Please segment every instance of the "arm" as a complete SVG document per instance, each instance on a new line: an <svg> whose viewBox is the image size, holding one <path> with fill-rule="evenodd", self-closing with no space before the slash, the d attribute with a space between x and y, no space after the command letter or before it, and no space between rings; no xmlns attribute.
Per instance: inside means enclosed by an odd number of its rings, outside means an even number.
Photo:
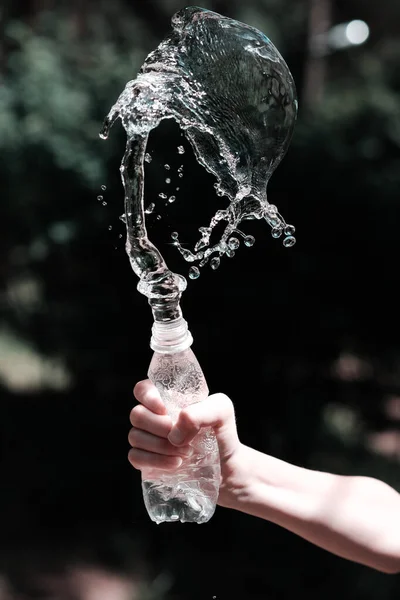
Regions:
<svg viewBox="0 0 400 600"><path fill-rule="evenodd" d="M291 531L318 546L337 555L387 573L400 573L400 494L384 483L375 479L364 477L341 476L304 469L247 448L247 474L240 492L236 487L229 507L270 521Z"/></svg>
<svg viewBox="0 0 400 600"><path fill-rule="evenodd" d="M218 441L222 476L218 505L233 509L268 520L281 526L332 553L387 573L400 573L400 494L381 481L364 477L347 477L314 471L295 466L247 447L239 441L232 402L224 394L216 394L181 411L177 422L173 425L155 387L147 380L136 385L134 392L140 404L131 411L132 428L129 435L129 441L132 447L129 454L130 463L138 469L150 466L175 470L190 450L190 443L202 427L213 426Z"/></svg>

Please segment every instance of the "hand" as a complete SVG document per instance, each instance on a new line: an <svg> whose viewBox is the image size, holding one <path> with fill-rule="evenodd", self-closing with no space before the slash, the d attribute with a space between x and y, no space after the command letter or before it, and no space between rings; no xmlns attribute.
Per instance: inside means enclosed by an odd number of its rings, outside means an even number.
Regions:
<svg viewBox="0 0 400 600"><path fill-rule="evenodd" d="M218 504L270 521L337 555L388 573L400 573L400 494L379 480L363 477L347 477L310 470L295 466L245 446L238 439L232 402L224 394L215 394L200 402L183 409L174 426L156 388L148 379L135 385L134 394L140 404L131 411L132 428L129 434L129 441L132 447L129 453L129 460L136 469L157 468L168 470L175 470L191 450L190 443L202 427L213 427L219 446L221 469L221 484Z"/></svg>
<svg viewBox="0 0 400 600"><path fill-rule="evenodd" d="M190 443L202 427L212 427L215 432L219 448L221 467L221 484L218 504L227 507L233 507L235 498L245 486L246 472L245 462L246 448L239 440L236 427L234 409L231 401L225 394L215 394L200 402L181 410L178 419L174 425L156 388L149 379L135 384L134 395L140 404L132 409L130 419L132 426L128 439L132 448L129 452L128 458L133 467L137 469L156 468L173 471L179 467L183 459L192 453Z"/></svg>

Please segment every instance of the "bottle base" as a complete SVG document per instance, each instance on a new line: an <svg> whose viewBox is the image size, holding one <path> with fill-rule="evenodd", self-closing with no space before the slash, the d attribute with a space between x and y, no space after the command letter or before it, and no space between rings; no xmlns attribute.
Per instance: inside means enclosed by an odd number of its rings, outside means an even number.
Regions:
<svg viewBox="0 0 400 600"><path fill-rule="evenodd" d="M151 520L158 524L165 522L193 522L199 524L209 522L215 511L215 502L204 494L196 481L183 482L179 482L175 485L168 485L146 480L142 482L143 495L146 508Z"/></svg>

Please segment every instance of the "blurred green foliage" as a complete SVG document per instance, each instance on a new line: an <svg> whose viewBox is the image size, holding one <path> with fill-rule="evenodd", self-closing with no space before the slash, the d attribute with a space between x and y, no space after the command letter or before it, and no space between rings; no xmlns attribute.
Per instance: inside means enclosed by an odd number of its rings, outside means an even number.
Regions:
<svg viewBox="0 0 400 600"><path fill-rule="evenodd" d="M103 113L115 94L138 70L145 54L143 47L151 43L151 35L134 19L126 20L126 12L121 8L121 14L112 9L110 16L106 13L92 14L84 35L79 35L73 19L61 11L39 14L34 28L21 21L11 21L6 28L6 39L12 49L9 53L0 96L0 123L1 151L7 153L7 164L12 176L25 176L23 157L31 148L42 148L54 162L56 168L76 172L87 186L96 187L100 177L104 175L104 165L107 148L102 154L97 151L97 136ZM116 28L110 28L111 17Z"/></svg>

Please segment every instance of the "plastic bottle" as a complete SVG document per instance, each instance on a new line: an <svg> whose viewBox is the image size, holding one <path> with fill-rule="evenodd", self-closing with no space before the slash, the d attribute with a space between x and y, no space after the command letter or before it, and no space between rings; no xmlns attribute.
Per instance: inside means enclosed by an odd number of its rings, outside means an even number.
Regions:
<svg viewBox="0 0 400 600"><path fill-rule="evenodd" d="M179 469L171 472L152 468L142 471L142 487L145 506L151 519L157 523L177 521L203 523L207 522L214 514L219 491L220 477L220 465L218 448L213 428L205 428L200 431L192 442L193 454L188 458L184 459ZM149 378L157 387L173 421L176 420L181 409L189 405L204 400L208 395L208 389L203 372L190 346L193 340L185 320L181 317L176 320L164 323L154 322L150 347L154 350L148 373Z"/></svg>

